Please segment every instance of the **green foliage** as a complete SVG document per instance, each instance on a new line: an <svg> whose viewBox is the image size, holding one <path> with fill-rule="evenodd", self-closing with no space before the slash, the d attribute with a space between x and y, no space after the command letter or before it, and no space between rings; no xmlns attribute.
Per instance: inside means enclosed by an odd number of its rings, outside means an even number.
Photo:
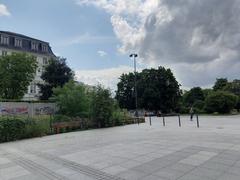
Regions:
<svg viewBox="0 0 240 180"><path fill-rule="evenodd" d="M132 109L136 108L135 107L135 103L134 88L134 74L132 73L128 73L130 74L122 74L120 78L120 82L117 85L118 88L116 94L116 98L118 101L121 108ZM140 77L138 73L136 73L137 79L138 81Z"/></svg>
<svg viewBox="0 0 240 180"><path fill-rule="evenodd" d="M13 53L12 55L2 56L0 58L0 98L5 99L21 99L27 90L27 88L30 83L33 79L35 75L37 64L36 58L32 56L22 53Z"/></svg>
<svg viewBox="0 0 240 180"><path fill-rule="evenodd" d="M199 100L195 101L195 103L193 105L193 106L197 113L204 113L205 101Z"/></svg>
<svg viewBox="0 0 240 180"><path fill-rule="evenodd" d="M39 119L30 118L10 117L1 117L0 120L0 142L5 142L17 140L25 138L29 138L42 136L50 133L50 120L49 118Z"/></svg>
<svg viewBox="0 0 240 180"><path fill-rule="evenodd" d="M204 101L205 97L204 98L204 94L201 88L199 87L195 87L193 88L189 91L187 92L183 95L183 99L184 103L188 106L190 106L194 105L195 102L200 101Z"/></svg>
<svg viewBox="0 0 240 180"><path fill-rule="evenodd" d="M113 121L112 116L115 108L114 107L114 101L112 97L111 98L111 94L110 90L106 89L105 89L99 85L100 86L95 87L93 91L91 93L91 116L93 120L98 127L106 127L113 126Z"/></svg>
<svg viewBox="0 0 240 180"><path fill-rule="evenodd" d="M181 92L179 87L180 87L179 83L176 80L173 74L170 69L165 69L164 67L160 67L157 69L146 69L141 72L136 74L137 78L138 108L153 110L160 110L163 112L169 112L176 109L180 96ZM116 94L116 98L118 101L121 108L131 109L135 109L135 103L134 105L135 100L134 93L134 74L130 73L128 74L124 74L120 77L120 81L118 84L118 88Z"/></svg>
<svg viewBox="0 0 240 180"><path fill-rule="evenodd" d="M54 114L52 121L52 123L59 122L69 122L73 119L70 117L65 115L59 114L55 115Z"/></svg>
<svg viewBox="0 0 240 180"><path fill-rule="evenodd" d="M240 111L240 96L238 96L238 100L236 105L235 107L239 113Z"/></svg>
<svg viewBox="0 0 240 180"><path fill-rule="evenodd" d="M223 89L225 91L231 92L232 93L238 96L240 96L240 80L234 79L236 80L232 80L234 81L228 83Z"/></svg>
<svg viewBox="0 0 240 180"><path fill-rule="evenodd" d="M89 106L90 101L89 96L87 92L86 86L79 84L74 83L76 82L70 81L61 88L61 87L56 88L53 90L54 94L52 95L54 95L52 99L55 100L56 103L59 108L59 113L67 116L74 117L78 116L81 117L88 117L89 113Z"/></svg>
<svg viewBox="0 0 240 180"><path fill-rule="evenodd" d="M236 106L238 98L237 96L231 93L226 92L222 91L217 91L212 93L207 97L205 102L206 104L205 108L208 113L212 113L216 112L221 113L230 113L231 110Z"/></svg>
<svg viewBox="0 0 240 180"><path fill-rule="evenodd" d="M220 90L224 90L225 86L229 83L228 82L227 78L218 78L220 79L216 79L216 81L213 87L213 90L216 91Z"/></svg>
<svg viewBox="0 0 240 180"><path fill-rule="evenodd" d="M41 99L43 100L47 100L52 96L53 92L53 88L59 87L63 87L65 83L66 83L73 79L74 74L72 70L68 67L66 63L66 59L62 58L57 58L59 59L53 59L51 60L49 65L46 67L44 72L41 77L45 82L45 84L39 84L38 86L40 87L40 91L42 94Z"/></svg>
<svg viewBox="0 0 240 180"><path fill-rule="evenodd" d="M14 118L1 118L0 123L0 141L3 142L11 141L19 139L24 136L25 123L22 119Z"/></svg>
<svg viewBox="0 0 240 180"><path fill-rule="evenodd" d="M25 125L24 134L22 138L25 138L40 137L51 133L50 126L50 119L48 118L42 118L38 117L37 119L35 118L30 118L25 120Z"/></svg>

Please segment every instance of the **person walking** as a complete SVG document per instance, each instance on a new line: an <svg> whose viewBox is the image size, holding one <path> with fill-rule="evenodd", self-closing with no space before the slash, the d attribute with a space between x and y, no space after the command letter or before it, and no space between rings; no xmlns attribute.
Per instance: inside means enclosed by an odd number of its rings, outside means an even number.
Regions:
<svg viewBox="0 0 240 180"><path fill-rule="evenodd" d="M193 121L194 111L193 106L191 106L190 111L190 121Z"/></svg>

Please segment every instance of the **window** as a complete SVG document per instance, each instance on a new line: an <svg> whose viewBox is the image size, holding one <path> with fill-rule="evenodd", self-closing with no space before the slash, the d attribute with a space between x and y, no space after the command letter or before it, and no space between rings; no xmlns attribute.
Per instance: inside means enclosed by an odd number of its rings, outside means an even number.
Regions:
<svg viewBox="0 0 240 180"><path fill-rule="evenodd" d="M8 45L9 43L9 37L5 36L2 35L1 38L1 44Z"/></svg>
<svg viewBox="0 0 240 180"><path fill-rule="evenodd" d="M44 45L43 43L42 48L43 53L44 52L48 52L48 50L47 45Z"/></svg>
<svg viewBox="0 0 240 180"><path fill-rule="evenodd" d="M6 56L7 55L7 51L2 50L4 51L2 51L2 56Z"/></svg>
<svg viewBox="0 0 240 180"><path fill-rule="evenodd" d="M47 58L43 58L43 64L46 65L48 64L48 59Z"/></svg>
<svg viewBox="0 0 240 180"><path fill-rule="evenodd" d="M35 92L36 94L36 84L31 84L30 87L30 93L34 94Z"/></svg>
<svg viewBox="0 0 240 180"><path fill-rule="evenodd" d="M31 49L34 50L38 50L38 43L34 42L32 42L31 45Z"/></svg>
<svg viewBox="0 0 240 180"><path fill-rule="evenodd" d="M15 47L22 47L22 40L20 39L15 38Z"/></svg>

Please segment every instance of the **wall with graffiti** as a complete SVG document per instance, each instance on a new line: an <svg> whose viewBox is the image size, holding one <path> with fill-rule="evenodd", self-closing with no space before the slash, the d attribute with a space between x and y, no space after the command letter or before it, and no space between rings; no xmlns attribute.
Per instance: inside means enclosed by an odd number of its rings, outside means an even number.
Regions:
<svg viewBox="0 0 240 180"><path fill-rule="evenodd" d="M37 103L19 102L0 102L0 115L27 115L31 116L40 115L51 115L56 113L57 109L56 104L54 103Z"/></svg>

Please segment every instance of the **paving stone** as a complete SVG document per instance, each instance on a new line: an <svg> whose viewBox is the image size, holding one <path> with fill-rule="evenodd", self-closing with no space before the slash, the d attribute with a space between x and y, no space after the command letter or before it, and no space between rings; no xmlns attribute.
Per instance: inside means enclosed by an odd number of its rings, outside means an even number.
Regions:
<svg viewBox="0 0 240 180"><path fill-rule="evenodd" d="M220 180L239 180L239 175L229 174L231 173L226 173L219 178L217 179Z"/></svg>
<svg viewBox="0 0 240 180"><path fill-rule="evenodd" d="M158 171L153 173L153 175L160 176L158 177L164 178L170 180L174 180L179 178L185 174L186 173L182 172L176 170L165 168L163 169L162 169Z"/></svg>
<svg viewBox="0 0 240 180"><path fill-rule="evenodd" d="M149 175L140 179L138 180L167 180L167 179L157 176L151 175Z"/></svg>
<svg viewBox="0 0 240 180"><path fill-rule="evenodd" d="M190 172L189 173L189 174L203 177L206 178L204 177L211 179L215 179L219 177L223 174L223 171L210 169L206 168L198 167L196 168Z"/></svg>
<svg viewBox="0 0 240 180"><path fill-rule="evenodd" d="M129 170L122 172L116 175L127 180L137 180L142 178L146 176L147 176L147 174L143 172L139 171L131 170Z"/></svg>
<svg viewBox="0 0 240 180"><path fill-rule="evenodd" d="M119 177L127 180L142 179L167 180L171 179L188 180L206 180L225 179L223 180L239 179L240 159L240 133L239 129L240 125L240 115L236 116L200 116L200 128L196 128L196 122L189 122L189 116L182 116L182 127L179 129L176 117L166 117L166 127L163 127L161 119L153 117L151 128L148 123L137 125L130 125L118 127L76 132L45 137L9 143L0 144L0 180L4 179L25 180L44 180L53 179L80 180L108 179L116 179ZM7 156L5 152L10 152L13 156L11 157ZM48 156L46 157L39 155L40 152ZM22 158L18 159L20 155Z"/></svg>
<svg viewBox="0 0 240 180"><path fill-rule="evenodd" d="M17 178L25 175L29 175L30 173L30 172L23 168L19 166L15 166L11 167L2 169L0 169L0 177L6 180L12 179L13 178Z"/></svg>

